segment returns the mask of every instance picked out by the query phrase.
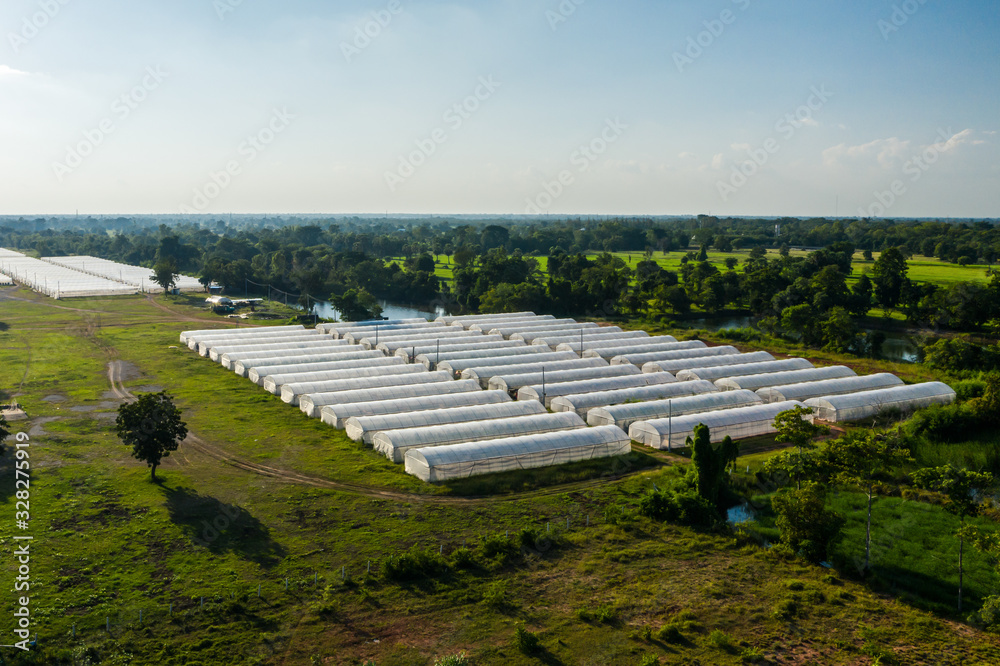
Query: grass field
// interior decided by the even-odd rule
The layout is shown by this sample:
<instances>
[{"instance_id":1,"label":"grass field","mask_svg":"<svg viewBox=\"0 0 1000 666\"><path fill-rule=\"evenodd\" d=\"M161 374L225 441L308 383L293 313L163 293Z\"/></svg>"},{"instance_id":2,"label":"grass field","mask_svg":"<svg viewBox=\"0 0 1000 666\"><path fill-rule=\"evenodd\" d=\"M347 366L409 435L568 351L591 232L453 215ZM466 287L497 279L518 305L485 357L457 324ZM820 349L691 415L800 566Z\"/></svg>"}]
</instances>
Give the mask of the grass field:
<instances>
[{"instance_id":1,"label":"grass field","mask_svg":"<svg viewBox=\"0 0 1000 666\"><path fill-rule=\"evenodd\" d=\"M466 652L474 664L638 664L649 655L663 664L740 664L764 655L771 663L868 664L877 653L895 654L898 663L998 663L1000 639L894 599L831 571L773 557L764 549L726 533L708 534L649 521L635 512L640 494L674 476L687 460L636 448L633 457L439 487L420 483L394 465L178 344L177 333L222 322L184 298L144 297L53 301L22 291L0 292L0 385L24 406L31 420L12 424L31 435L31 612L40 641L32 654L3 653L7 664L327 664L430 665L435 658ZM166 389L175 396L196 439L186 443L160 467L158 484L114 437L111 425L119 401L108 375L108 363L123 362L123 387L130 391ZM923 541L903 532L889 547L900 552L894 563L947 596L952 552L948 539ZM14 458L0 457L0 543L14 544ZM512 645L519 625L539 636L541 649L527 656ZM921 505L929 521L949 518L936 506ZM917 561L901 556L920 547L927 556ZM0 605L12 617L13 592ZM526 527L535 533L522 544L520 534ZM421 552L400 559L414 545ZM750 465L766 453L746 456Z\"/></svg>"}]
</instances>

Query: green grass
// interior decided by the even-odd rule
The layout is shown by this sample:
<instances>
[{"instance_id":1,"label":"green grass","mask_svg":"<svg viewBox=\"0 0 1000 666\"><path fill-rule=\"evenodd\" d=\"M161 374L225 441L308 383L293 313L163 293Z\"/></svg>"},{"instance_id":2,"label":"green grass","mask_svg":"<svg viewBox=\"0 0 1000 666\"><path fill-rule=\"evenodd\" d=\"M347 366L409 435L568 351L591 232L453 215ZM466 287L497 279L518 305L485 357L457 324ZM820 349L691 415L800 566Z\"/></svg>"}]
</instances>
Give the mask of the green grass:
<instances>
[{"instance_id":1,"label":"green grass","mask_svg":"<svg viewBox=\"0 0 1000 666\"><path fill-rule=\"evenodd\" d=\"M513 474L439 487L420 483L390 463L178 344L177 332L222 321L180 300L155 299L193 322L179 320L141 297L54 302L21 294L30 301L0 301L0 319L10 327L0 334L0 386L22 386L20 399L32 418L59 418L51 422L14 423L15 431L34 425L31 448L32 613L40 643L33 656L4 653L9 663L82 663L87 650L101 664L296 664L333 663L424 664L465 651L474 664L595 663L630 666L653 654L664 664L741 663L741 653L833 664L860 663L872 647L984 663L1000 661L998 639L878 595L850 580L831 582L826 570L780 559L726 534L706 534L650 521L636 515L637 499L656 482L663 487L685 460L639 449L632 467L586 463L533 474ZM106 362L126 360L137 368L127 387L162 386L177 397L192 430L205 441L245 460L342 484L342 489L309 487L227 465L183 445L158 471L162 484L150 483L147 467L132 459L111 431ZM415 546L434 554L440 549L449 565L435 574L395 583L381 574L386 560ZM472 566L459 565L456 552L517 534L525 527L546 535L512 560L476 558ZM0 543L13 545L13 457L0 457ZM540 652L529 657L512 648L518 625L539 636ZM776 607L794 603L797 611L791 620L775 614ZM678 641L658 639L665 625L677 627ZM946 537L925 547L949 556ZM0 612L13 612L13 594L0 597ZM948 590L947 570L933 571L943 589ZM461 493L502 493L475 500ZM43 402L53 393L67 398L64 402ZM720 650L723 633L734 647Z\"/></svg>"}]
</instances>

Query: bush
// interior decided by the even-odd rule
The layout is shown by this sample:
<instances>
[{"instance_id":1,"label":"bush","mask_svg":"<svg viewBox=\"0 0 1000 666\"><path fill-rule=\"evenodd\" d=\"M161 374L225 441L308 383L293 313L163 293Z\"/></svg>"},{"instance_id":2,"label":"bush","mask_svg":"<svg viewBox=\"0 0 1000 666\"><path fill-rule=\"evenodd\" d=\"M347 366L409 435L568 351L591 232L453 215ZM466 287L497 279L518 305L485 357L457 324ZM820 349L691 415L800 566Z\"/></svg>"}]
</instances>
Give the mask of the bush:
<instances>
[{"instance_id":1,"label":"bush","mask_svg":"<svg viewBox=\"0 0 1000 666\"><path fill-rule=\"evenodd\" d=\"M508 536L498 534L484 536L481 540L478 548L481 555L486 561L493 561L502 566L507 564L517 559L520 555L520 549L517 543Z\"/></svg>"},{"instance_id":2,"label":"bush","mask_svg":"<svg viewBox=\"0 0 1000 666\"><path fill-rule=\"evenodd\" d=\"M950 385L956 392L958 401L965 401L982 397L986 391L987 383L979 379L971 379L954 382Z\"/></svg>"},{"instance_id":3,"label":"bush","mask_svg":"<svg viewBox=\"0 0 1000 666\"><path fill-rule=\"evenodd\" d=\"M693 490L678 491L674 490L649 491L640 501L640 514L650 518L689 526L710 528L719 521L719 515L712 503Z\"/></svg>"},{"instance_id":4,"label":"bush","mask_svg":"<svg viewBox=\"0 0 1000 666\"><path fill-rule=\"evenodd\" d=\"M665 643L676 644L682 643L684 641L684 637L679 627L674 624L666 624L657 633L657 638Z\"/></svg>"},{"instance_id":5,"label":"bush","mask_svg":"<svg viewBox=\"0 0 1000 666\"><path fill-rule=\"evenodd\" d=\"M483 596L482 602L486 606L495 610L501 611L510 607L510 602L507 593L507 582L504 580L496 580L487 589Z\"/></svg>"},{"instance_id":6,"label":"bush","mask_svg":"<svg viewBox=\"0 0 1000 666\"><path fill-rule=\"evenodd\" d=\"M909 420L907 428L910 434L917 436L925 436L933 440L944 442L957 442L969 439L975 435L982 426L981 420L969 403L953 403L945 405L933 405L919 411Z\"/></svg>"},{"instance_id":7,"label":"bush","mask_svg":"<svg viewBox=\"0 0 1000 666\"><path fill-rule=\"evenodd\" d=\"M470 569L476 566L475 554L471 549L464 547L460 547L451 553L451 559L453 567L460 569Z\"/></svg>"},{"instance_id":8,"label":"bush","mask_svg":"<svg viewBox=\"0 0 1000 666\"><path fill-rule=\"evenodd\" d=\"M449 656L434 661L434 666L469 666L470 662L464 653L459 653L461 654Z\"/></svg>"},{"instance_id":9,"label":"bush","mask_svg":"<svg viewBox=\"0 0 1000 666\"><path fill-rule=\"evenodd\" d=\"M526 655L531 655L537 652L540 648L540 638L534 633L526 630L522 627L518 626L515 631L514 646L521 652Z\"/></svg>"},{"instance_id":10,"label":"bush","mask_svg":"<svg viewBox=\"0 0 1000 666\"><path fill-rule=\"evenodd\" d=\"M751 647L743 650L740 656L742 661L746 663L759 663L764 661L764 657L763 653L759 648Z\"/></svg>"},{"instance_id":11,"label":"bush","mask_svg":"<svg viewBox=\"0 0 1000 666\"><path fill-rule=\"evenodd\" d=\"M660 663L659 657L655 655L644 655L639 662L639 666L658 666Z\"/></svg>"},{"instance_id":12,"label":"bush","mask_svg":"<svg viewBox=\"0 0 1000 666\"><path fill-rule=\"evenodd\" d=\"M709 644L718 649L726 651L732 650L734 646L730 637L726 633L716 629L709 634L708 640Z\"/></svg>"},{"instance_id":13,"label":"bush","mask_svg":"<svg viewBox=\"0 0 1000 666\"><path fill-rule=\"evenodd\" d=\"M423 550L413 547L409 551L388 558L384 566L384 572L387 579L395 581L411 581L421 578L435 577L447 571L449 567L443 557L436 552L429 550Z\"/></svg>"},{"instance_id":14,"label":"bush","mask_svg":"<svg viewBox=\"0 0 1000 666\"><path fill-rule=\"evenodd\" d=\"M731 341L748 342L761 341L764 337L762 333L750 327L737 328L719 329L715 335L720 338Z\"/></svg>"},{"instance_id":15,"label":"bush","mask_svg":"<svg viewBox=\"0 0 1000 666\"><path fill-rule=\"evenodd\" d=\"M991 596L985 600L979 613L980 620L986 628L995 629L1000 623L1000 596Z\"/></svg>"}]
</instances>

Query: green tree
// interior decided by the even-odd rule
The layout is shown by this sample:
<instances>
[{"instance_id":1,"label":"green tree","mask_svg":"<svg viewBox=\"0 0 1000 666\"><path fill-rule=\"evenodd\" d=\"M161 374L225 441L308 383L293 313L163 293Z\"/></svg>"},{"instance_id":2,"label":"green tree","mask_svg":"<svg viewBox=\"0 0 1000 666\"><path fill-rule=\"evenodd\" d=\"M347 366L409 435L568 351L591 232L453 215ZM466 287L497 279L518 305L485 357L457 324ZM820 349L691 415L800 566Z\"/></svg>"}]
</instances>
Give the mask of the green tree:
<instances>
[{"instance_id":1,"label":"green tree","mask_svg":"<svg viewBox=\"0 0 1000 666\"><path fill-rule=\"evenodd\" d=\"M345 321L364 321L381 317L382 309L376 298L366 290L362 289L349 289L342 295L333 294L330 298L331 303Z\"/></svg>"},{"instance_id":2,"label":"green tree","mask_svg":"<svg viewBox=\"0 0 1000 666\"><path fill-rule=\"evenodd\" d=\"M822 486L814 483L808 483L799 489L784 489L772 496L771 503L777 517L775 523L781 534L781 539L793 552L802 554L807 560L817 563L825 560L833 543L839 538L845 520L839 515L826 509L826 494Z\"/></svg>"},{"instance_id":3,"label":"green tree","mask_svg":"<svg viewBox=\"0 0 1000 666\"><path fill-rule=\"evenodd\" d=\"M887 311L895 309L899 303L907 277L908 267L906 260L902 252L896 246L883 251L879 258L873 263L872 277L876 297L880 305Z\"/></svg>"},{"instance_id":4,"label":"green tree","mask_svg":"<svg viewBox=\"0 0 1000 666\"><path fill-rule=\"evenodd\" d=\"M840 482L861 487L867 496L867 506L864 572L870 569L872 518L872 508L875 496L876 483L887 476L891 469L910 460L910 452L902 443L899 437L868 431L855 431L831 442L824 451L826 460Z\"/></svg>"},{"instance_id":5,"label":"green tree","mask_svg":"<svg viewBox=\"0 0 1000 666\"><path fill-rule=\"evenodd\" d=\"M176 286L176 282L178 275L175 262L171 259L162 259L155 264L151 280L162 288L165 294L172 288Z\"/></svg>"},{"instance_id":6,"label":"green tree","mask_svg":"<svg viewBox=\"0 0 1000 666\"><path fill-rule=\"evenodd\" d=\"M981 492L989 488L993 482L993 477L990 473L977 472L955 467L950 464L944 466L917 470L913 475L914 483L919 487L941 493L947 497L946 510L959 517L961 523L957 535L960 541L959 558L959 576L957 610L961 613L962 607L964 568L963 558L966 535L966 519L978 515L981 508L979 497Z\"/></svg>"},{"instance_id":7,"label":"green tree","mask_svg":"<svg viewBox=\"0 0 1000 666\"><path fill-rule=\"evenodd\" d=\"M692 463L696 476L698 493L716 507L720 492L725 482L725 464L720 454L711 443L710 430L705 424L698 424L693 431L693 440L689 437L687 443L692 452Z\"/></svg>"},{"instance_id":8,"label":"green tree","mask_svg":"<svg viewBox=\"0 0 1000 666\"><path fill-rule=\"evenodd\" d=\"M800 459L805 448L809 448L813 439L828 432L827 428L820 426L805 418L814 413L810 407L796 406L795 408L781 412L775 417L774 426L777 431L776 442L790 444L794 446ZM801 488L801 460L795 476L797 487Z\"/></svg>"},{"instance_id":9,"label":"green tree","mask_svg":"<svg viewBox=\"0 0 1000 666\"><path fill-rule=\"evenodd\" d=\"M187 437L188 431L186 425L181 419L181 412L173 403L172 398L165 392L140 394L137 401L120 405L116 421L116 434L123 443L132 447L132 456L147 463L151 470L151 480L156 481L155 471L162 459L177 449L180 442Z\"/></svg>"}]
</instances>

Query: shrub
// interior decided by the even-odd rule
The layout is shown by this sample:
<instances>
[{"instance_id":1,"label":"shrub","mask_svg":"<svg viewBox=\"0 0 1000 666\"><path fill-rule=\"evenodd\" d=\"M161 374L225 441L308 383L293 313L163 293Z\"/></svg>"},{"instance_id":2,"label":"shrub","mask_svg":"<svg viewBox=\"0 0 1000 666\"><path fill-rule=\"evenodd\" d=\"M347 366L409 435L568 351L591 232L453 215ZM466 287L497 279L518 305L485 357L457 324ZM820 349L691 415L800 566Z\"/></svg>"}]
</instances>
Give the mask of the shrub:
<instances>
[{"instance_id":1,"label":"shrub","mask_svg":"<svg viewBox=\"0 0 1000 666\"><path fill-rule=\"evenodd\" d=\"M693 490L678 491L674 490L651 491L642 497L640 504L640 512L649 518L691 526L708 528L714 526L719 521L719 515L712 503Z\"/></svg>"},{"instance_id":2,"label":"shrub","mask_svg":"<svg viewBox=\"0 0 1000 666\"><path fill-rule=\"evenodd\" d=\"M520 553L520 548L509 536L496 534L484 536L481 540L479 546L479 550L484 559L489 560L495 560L502 564L506 564L516 559Z\"/></svg>"},{"instance_id":3,"label":"shrub","mask_svg":"<svg viewBox=\"0 0 1000 666\"><path fill-rule=\"evenodd\" d=\"M718 649L728 651L733 649L733 643L730 637L725 633L720 630L716 629L709 634L708 640L709 644Z\"/></svg>"},{"instance_id":4,"label":"shrub","mask_svg":"<svg viewBox=\"0 0 1000 666\"><path fill-rule=\"evenodd\" d=\"M384 572L387 579L395 581L411 581L421 578L437 576L447 571L448 567L443 557L436 552L413 547L408 551L388 558L384 566Z\"/></svg>"},{"instance_id":5,"label":"shrub","mask_svg":"<svg viewBox=\"0 0 1000 666\"><path fill-rule=\"evenodd\" d=\"M460 547L451 553L451 557L452 565L459 569L469 569L475 567L476 563L474 552L470 549L465 547Z\"/></svg>"},{"instance_id":6,"label":"shrub","mask_svg":"<svg viewBox=\"0 0 1000 666\"><path fill-rule=\"evenodd\" d=\"M995 629L1000 623L1000 596L991 596L986 599L979 613L980 619L985 627Z\"/></svg>"},{"instance_id":7,"label":"shrub","mask_svg":"<svg viewBox=\"0 0 1000 666\"><path fill-rule=\"evenodd\" d=\"M794 597L785 597L777 603L772 614L775 619L782 620L789 620L797 614L798 610L798 604Z\"/></svg>"},{"instance_id":8,"label":"shrub","mask_svg":"<svg viewBox=\"0 0 1000 666\"><path fill-rule=\"evenodd\" d=\"M758 331L750 327L744 327L740 328L735 328L721 329L716 332L717 337L727 340L742 342L752 342L762 340L764 336Z\"/></svg>"},{"instance_id":9,"label":"shrub","mask_svg":"<svg viewBox=\"0 0 1000 666\"><path fill-rule=\"evenodd\" d=\"M434 666L469 666L470 662L464 653L459 653L461 654L448 656L434 661Z\"/></svg>"},{"instance_id":10,"label":"shrub","mask_svg":"<svg viewBox=\"0 0 1000 666\"><path fill-rule=\"evenodd\" d=\"M667 624L660 628L660 629L657 633L657 638L664 642L672 644L678 644L684 642L684 637L679 627L675 624Z\"/></svg>"},{"instance_id":11,"label":"shrub","mask_svg":"<svg viewBox=\"0 0 1000 666\"><path fill-rule=\"evenodd\" d=\"M507 582L504 580L496 580L487 589L483 596L483 604L495 610L503 610L510 607L510 602L507 593Z\"/></svg>"},{"instance_id":12,"label":"shrub","mask_svg":"<svg viewBox=\"0 0 1000 666\"><path fill-rule=\"evenodd\" d=\"M529 655L536 653L540 647L540 639L535 633L528 631L519 625L515 630L514 645L518 650L524 654Z\"/></svg>"},{"instance_id":13,"label":"shrub","mask_svg":"<svg viewBox=\"0 0 1000 666\"><path fill-rule=\"evenodd\" d=\"M614 624L618 622L618 617L616 609L611 604L606 604L598 607L594 615L596 621L603 624Z\"/></svg>"},{"instance_id":14,"label":"shrub","mask_svg":"<svg viewBox=\"0 0 1000 666\"><path fill-rule=\"evenodd\" d=\"M975 435L982 425L981 420L968 403L955 403L946 405L933 405L916 413L910 420L907 427L911 434L917 436L925 436L933 440L944 442L955 442L967 440Z\"/></svg>"},{"instance_id":15,"label":"shrub","mask_svg":"<svg viewBox=\"0 0 1000 666\"><path fill-rule=\"evenodd\" d=\"M950 386L955 390L959 401L965 401L982 397L986 391L987 383L980 379L971 379L954 382Z\"/></svg>"},{"instance_id":16,"label":"shrub","mask_svg":"<svg viewBox=\"0 0 1000 666\"><path fill-rule=\"evenodd\" d=\"M639 666L658 666L660 663L659 657L655 655L644 655L639 662Z\"/></svg>"},{"instance_id":17,"label":"shrub","mask_svg":"<svg viewBox=\"0 0 1000 666\"><path fill-rule=\"evenodd\" d=\"M759 663L764 661L764 657L763 652L759 649L754 647L750 647L743 650L740 656L742 661L746 663Z\"/></svg>"}]
</instances>

